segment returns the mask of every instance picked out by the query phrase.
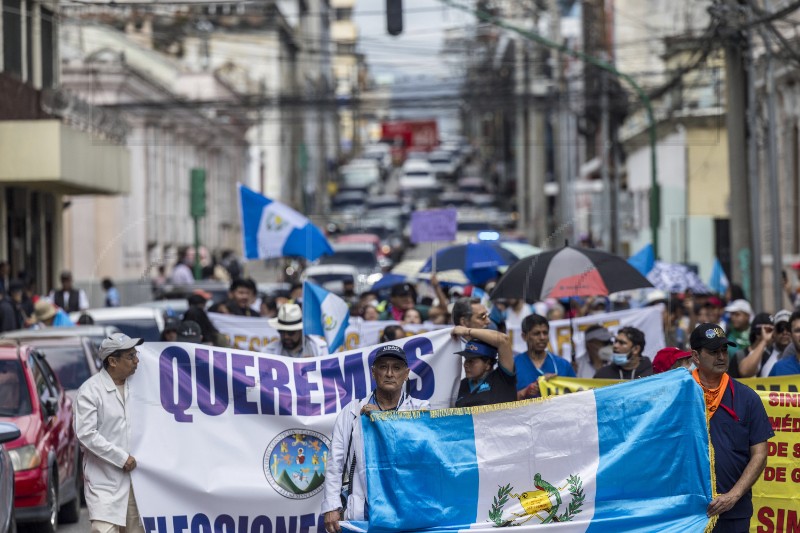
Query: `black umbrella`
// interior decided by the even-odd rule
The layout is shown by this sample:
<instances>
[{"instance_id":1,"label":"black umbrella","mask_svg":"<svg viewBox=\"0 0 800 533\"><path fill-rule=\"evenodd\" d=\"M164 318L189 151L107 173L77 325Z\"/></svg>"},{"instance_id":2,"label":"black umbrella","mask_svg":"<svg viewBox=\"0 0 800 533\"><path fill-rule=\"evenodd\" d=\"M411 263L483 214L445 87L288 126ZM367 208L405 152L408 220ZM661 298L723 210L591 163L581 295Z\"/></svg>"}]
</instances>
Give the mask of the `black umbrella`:
<instances>
[{"instance_id":1,"label":"black umbrella","mask_svg":"<svg viewBox=\"0 0 800 533\"><path fill-rule=\"evenodd\" d=\"M566 246L560 249L549 251L525 258L513 264L502 277L491 294L491 298L524 298L526 302L531 303L549 298L564 298L582 296L599 296L625 290L653 287L651 283L624 259L613 254L597 250Z\"/></svg>"}]
</instances>

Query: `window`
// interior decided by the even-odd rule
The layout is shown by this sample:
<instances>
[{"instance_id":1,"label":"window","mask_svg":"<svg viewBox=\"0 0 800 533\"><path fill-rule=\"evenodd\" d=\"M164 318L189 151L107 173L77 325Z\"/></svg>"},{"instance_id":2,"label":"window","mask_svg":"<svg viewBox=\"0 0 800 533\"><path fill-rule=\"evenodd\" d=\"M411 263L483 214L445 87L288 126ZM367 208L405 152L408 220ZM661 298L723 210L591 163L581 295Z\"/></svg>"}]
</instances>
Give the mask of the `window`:
<instances>
[{"instance_id":1,"label":"window","mask_svg":"<svg viewBox=\"0 0 800 533\"><path fill-rule=\"evenodd\" d=\"M0 360L0 417L12 417L26 415L31 413L31 403L25 378L22 368L17 359L11 360Z\"/></svg>"},{"instance_id":2,"label":"window","mask_svg":"<svg viewBox=\"0 0 800 533\"><path fill-rule=\"evenodd\" d=\"M2 0L3 11L2 15L3 21L3 43L4 71L15 76L22 80L22 33L21 10L21 4L20 0Z\"/></svg>"},{"instance_id":3,"label":"window","mask_svg":"<svg viewBox=\"0 0 800 533\"><path fill-rule=\"evenodd\" d=\"M55 78L54 49L55 45L54 38L54 12L44 7L41 7L41 39L42 61L42 88L51 88L55 83Z\"/></svg>"},{"instance_id":4,"label":"window","mask_svg":"<svg viewBox=\"0 0 800 533\"><path fill-rule=\"evenodd\" d=\"M353 12L352 8L337 8L335 11L335 20L348 20L352 19Z\"/></svg>"},{"instance_id":5,"label":"window","mask_svg":"<svg viewBox=\"0 0 800 533\"><path fill-rule=\"evenodd\" d=\"M25 58L26 66L26 81L30 82L34 79L33 52L33 20L35 5L31 2L26 2L25 17L26 36L25 34L26 50Z\"/></svg>"},{"instance_id":6,"label":"window","mask_svg":"<svg viewBox=\"0 0 800 533\"><path fill-rule=\"evenodd\" d=\"M29 364L33 378L35 388L41 404L44 404L47 399L52 398L57 398L55 388L48 378L48 376L44 371L44 365L41 365L37 355L33 353L29 359Z\"/></svg>"}]
</instances>

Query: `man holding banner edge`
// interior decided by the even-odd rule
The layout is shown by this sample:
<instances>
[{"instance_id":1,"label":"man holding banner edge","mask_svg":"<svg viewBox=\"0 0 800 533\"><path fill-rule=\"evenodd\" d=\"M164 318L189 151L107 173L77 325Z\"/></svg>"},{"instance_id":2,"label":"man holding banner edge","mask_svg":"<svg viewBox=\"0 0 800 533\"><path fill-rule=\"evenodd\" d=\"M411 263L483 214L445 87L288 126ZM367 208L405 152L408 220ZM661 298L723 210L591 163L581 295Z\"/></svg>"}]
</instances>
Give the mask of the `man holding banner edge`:
<instances>
[{"instance_id":1,"label":"man holding banner edge","mask_svg":"<svg viewBox=\"0 0 800 533\"><path fill-rule=\"evenodd\" d=\"M371 367L372 375L377 388L365 399L353 399L337 416L331 441L331 453L326 466L322 508L326 533L337 533L341 531L339 520L364 520L368 515L366 496L366 478L361 415L368 415L373 411L402 411L431 409L428 400L419 400L406 393L406 385L409 375L407 358L404 349L395 345L387 345L377 348Z\"/></svg>"},{"instance_id":2,"label":"man holding banner edge","mask_svg":"<svg viewBox=\"0 0 800 533\"><path fill-rule=\"evenodd\" d=\"M751 517L753 512L751 488L765 469L767 458L767 442L774 434L764 406L757 394L747 386L730 378L727 373L729 362L727 348L736 344L727 339L723 330L717 324L706 323L696 326L690 337L693 361L697 367L691 374L703 390L710 435L715 455L714 469L718 493L707 508L708 517L719 516L714 532L745 533L749 531Z\"/></svg>"}]
</instances>

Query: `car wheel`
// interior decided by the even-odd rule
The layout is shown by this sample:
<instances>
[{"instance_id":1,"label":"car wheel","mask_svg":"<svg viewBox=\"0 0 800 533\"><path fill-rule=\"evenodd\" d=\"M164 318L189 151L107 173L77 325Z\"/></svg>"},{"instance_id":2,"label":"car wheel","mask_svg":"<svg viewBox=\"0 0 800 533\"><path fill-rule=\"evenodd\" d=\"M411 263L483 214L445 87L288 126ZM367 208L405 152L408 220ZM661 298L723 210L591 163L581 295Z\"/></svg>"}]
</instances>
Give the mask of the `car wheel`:
<instances>
[{"instance_id":1,"label":"car wheel","mask_svg":"<svg viewBox=\"0 0 800 533\"><path fill-rule=\"evenodd\" d=\"M49 515L47 519L41 522L35 523L35 529L37 533L56 533L58 522L58 512L59 508L58 504L57 483L54 475L51 474L48 480L47 495L47 503Z\"/></svg>"}]
</instances>

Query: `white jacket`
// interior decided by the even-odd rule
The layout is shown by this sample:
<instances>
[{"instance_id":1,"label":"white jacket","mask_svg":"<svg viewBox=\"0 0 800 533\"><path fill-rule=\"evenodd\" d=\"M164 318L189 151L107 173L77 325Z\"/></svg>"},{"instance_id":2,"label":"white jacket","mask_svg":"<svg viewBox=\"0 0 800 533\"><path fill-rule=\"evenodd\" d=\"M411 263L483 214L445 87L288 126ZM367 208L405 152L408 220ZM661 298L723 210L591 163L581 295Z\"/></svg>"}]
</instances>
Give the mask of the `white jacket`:
<instances>
[{"instance_id":1,"label":"white jacket","mask_svg":"<svg viewBox=\"0 0 800 533\"><path fill-rule=\"evenodd\" d=\"M111 377L104 368L89 379L80 387L74 405L74 420L75 432L83 450L83 465L85 496L90 520L100 520L122 526L126 525L127 506L131 482L129 473L123 472L122 468L129 456L130 429L128 412L126 407L129 395L129 386L127 380L124 386L125 402Z\"/></svg>"},{"instance_id":2,"label":"white jacket","mask_svg":"<svg viewBox=\"0 0 800 533\"><path fill-rule=\"evenodd\" d=\"M343 520L365 520L366 484L365 461L360 411L362 407L370 402L372 394L363 400L354 399L340 412L336 419L331 442L331 455L326 466L323 499L321 510L324 513L341 508L342 470L350 467L350 461L346 456L352 431L352 443L350 447L350 456L356 454L356 469ZM419 400L405 394L398 407L398 411L417 410L430 410L430 405L427 400Z\"/></svg>"}]
</instances>

